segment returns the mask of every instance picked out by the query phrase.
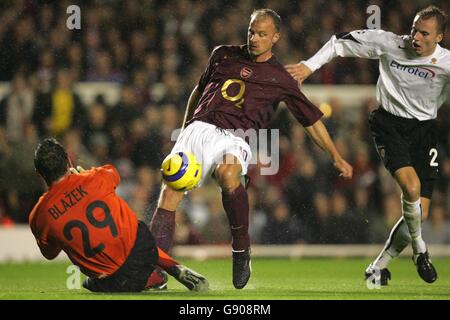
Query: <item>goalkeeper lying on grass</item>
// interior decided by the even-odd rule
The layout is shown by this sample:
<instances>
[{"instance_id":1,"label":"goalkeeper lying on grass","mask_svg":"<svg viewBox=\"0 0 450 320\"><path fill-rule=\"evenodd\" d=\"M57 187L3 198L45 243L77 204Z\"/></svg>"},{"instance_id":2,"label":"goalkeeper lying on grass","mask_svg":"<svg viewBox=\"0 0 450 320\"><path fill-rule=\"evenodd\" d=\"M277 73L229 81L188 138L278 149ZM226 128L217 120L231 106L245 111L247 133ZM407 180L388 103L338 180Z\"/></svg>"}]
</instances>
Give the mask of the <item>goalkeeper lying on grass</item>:
<instances>
[{"instance_id":1,"label":"goalkeeper lying on grass","mask_svg":"<svg viewBox=\"0 0 450 320\"><path fill-rule=\"evenodd\" d=\"M199 291L208 289L208 281L201 275L178 263L156 246L154 239L146 224L138 220L135 214L123 199L116 195L115 190L120 181L120 176L114 167L110 165L85 170L80 167L73 168L64 147L55 139L50 138L43 141L36 147L34 161L37 172L46 182L48 190L40 199L30 214L29 223L38 245L45 258L54 259L63 250L74 264L88 277L83 285L86 289L96 292L138 292L146 289L148 282L154 282L149 278L156 265L160 267L190 290Z\"/></svg>"}]
</instances>

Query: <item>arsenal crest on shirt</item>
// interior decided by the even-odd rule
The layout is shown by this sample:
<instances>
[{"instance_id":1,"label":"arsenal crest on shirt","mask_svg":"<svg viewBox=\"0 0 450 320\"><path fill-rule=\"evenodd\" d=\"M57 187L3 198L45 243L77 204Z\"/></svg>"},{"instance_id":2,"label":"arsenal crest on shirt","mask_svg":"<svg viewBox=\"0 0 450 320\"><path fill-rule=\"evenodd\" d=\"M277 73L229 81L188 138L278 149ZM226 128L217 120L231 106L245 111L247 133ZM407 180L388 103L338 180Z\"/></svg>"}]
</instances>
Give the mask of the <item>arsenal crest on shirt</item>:
<instances>
[{"instance_id":1,"label":"arsenal crest on shirt","mask_svg":"<svg viewBox=\"0 0 450 320\"><path fill-rule=\"evenodd\" d=\"M252 74L252 70L251 69L247 67L243 67L240 72L240 76L244 79L245 79L249 78Z\"/></svg>"}]
</instances>

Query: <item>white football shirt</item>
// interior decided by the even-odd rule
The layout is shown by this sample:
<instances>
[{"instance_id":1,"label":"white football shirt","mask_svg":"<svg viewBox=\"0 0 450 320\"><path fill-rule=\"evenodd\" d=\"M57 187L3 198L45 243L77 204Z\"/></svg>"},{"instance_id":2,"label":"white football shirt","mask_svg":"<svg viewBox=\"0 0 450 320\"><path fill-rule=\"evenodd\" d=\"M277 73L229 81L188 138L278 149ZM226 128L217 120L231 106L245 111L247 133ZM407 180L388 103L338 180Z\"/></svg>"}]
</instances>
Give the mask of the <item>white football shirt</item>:
<instances>
[{"instance_id":1,"label":"white football shirt","mask_svg":"<svg viewBox=\"0 0 450 320\"><path fill-rule=\"evenodd\" d=\"M409 36L401 36L381 30L359 30L333 36L315 55L308 60L302 62L314 72L337 56L344 57L357 57L373 59L379 59L379 68L380 74L377 84L377 99L382 108L394 115L406 118L414 118L420 120L436 119L438 110L446 100L450 92L450 51L437 45L434 53L426 57L418 57L412 49ZM365 70L358 70L359 73Z\"/></svg>"}]
</instances>

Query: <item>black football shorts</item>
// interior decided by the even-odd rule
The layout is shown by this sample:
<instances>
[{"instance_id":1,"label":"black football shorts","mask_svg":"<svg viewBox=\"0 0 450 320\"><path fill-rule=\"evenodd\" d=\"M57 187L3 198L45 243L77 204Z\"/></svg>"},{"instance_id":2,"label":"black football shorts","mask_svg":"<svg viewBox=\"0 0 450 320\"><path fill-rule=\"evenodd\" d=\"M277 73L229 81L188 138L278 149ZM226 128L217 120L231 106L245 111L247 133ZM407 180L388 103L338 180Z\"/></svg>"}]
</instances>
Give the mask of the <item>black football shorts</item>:
<instances>
[{"instance_id":1,"label":"black football shorts","mask_svg":"<svg viewBox=\"0 0 450 320\"><path fill-rule=\"evenodd\" d=\"M147 226L144 222L139 221L135 243L127 259L121 267L112 275L101 279L95 278L87 278L83 285L87 289L94 292L139 292L143 290L147 282L148 278L153 271L157 263L158 257L158 253L154 238Z\"/></svg>"},{"instance_id":2,"label":"black football shorts","mask_svg":"<svg viewBox=\"0 0 450 320\"><path fill-rule=\"evenodd\" d=\"M420 121L416 119L409 119L396 116L380 108L371 113L369 117L369 125L376 149L385 166L392 175L400 168L411 166L415 169L419 177L421 184L421 197L431 198L434 186L434 183L438 176L438 152L437 145L438 137L436 120L432 120Z\"/></svg>"}]
</instances>

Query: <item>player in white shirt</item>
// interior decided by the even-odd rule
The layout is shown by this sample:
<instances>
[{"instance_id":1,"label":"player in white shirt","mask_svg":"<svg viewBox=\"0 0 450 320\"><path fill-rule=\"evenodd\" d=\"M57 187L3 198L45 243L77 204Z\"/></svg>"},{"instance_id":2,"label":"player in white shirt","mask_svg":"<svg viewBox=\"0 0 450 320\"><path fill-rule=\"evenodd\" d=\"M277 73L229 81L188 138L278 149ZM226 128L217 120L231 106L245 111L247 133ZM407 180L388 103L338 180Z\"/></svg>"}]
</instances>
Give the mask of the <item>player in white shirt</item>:
<instances>
[{"instance_id":1,"label":"player in white shirt","mask_svg":"<svg viewBox=\"0 0 450 320\"><path fill-rule=\"evenodd\" d=\"M447 17L443 11L433 5L416 14L410 36L401 36L381 30L361 30L335 35L309 60L286 66L288 72L301 83L311 74L337 56L379 59L380 75L377 84L377 100L381 107L371 113L369 119L370 129L378 152L386 167L402 189L402 217L394 227L382 252L366 270L365 277L374 280L376 274L381 284L386 286L391 276L387 267L390 261L397 256L411 243L414 252L413 259L420 277L429 284L437 280L437 274L429 257L426 245L421 234L421 224L428 215L434 182L438 175L436 118L438 110L446 100L450 92L450 51L440 46L446 29Z\"/></svg>"}]
</instances>

